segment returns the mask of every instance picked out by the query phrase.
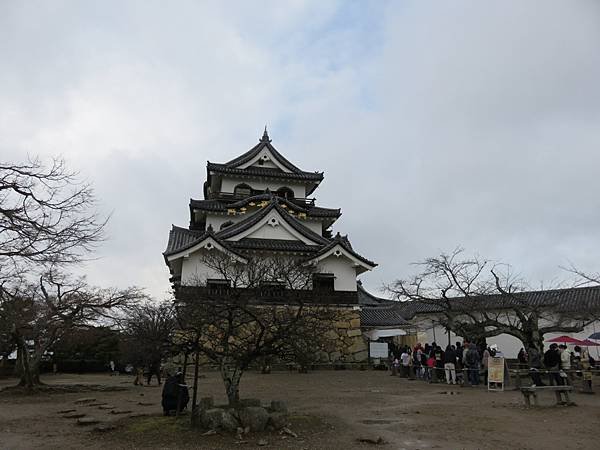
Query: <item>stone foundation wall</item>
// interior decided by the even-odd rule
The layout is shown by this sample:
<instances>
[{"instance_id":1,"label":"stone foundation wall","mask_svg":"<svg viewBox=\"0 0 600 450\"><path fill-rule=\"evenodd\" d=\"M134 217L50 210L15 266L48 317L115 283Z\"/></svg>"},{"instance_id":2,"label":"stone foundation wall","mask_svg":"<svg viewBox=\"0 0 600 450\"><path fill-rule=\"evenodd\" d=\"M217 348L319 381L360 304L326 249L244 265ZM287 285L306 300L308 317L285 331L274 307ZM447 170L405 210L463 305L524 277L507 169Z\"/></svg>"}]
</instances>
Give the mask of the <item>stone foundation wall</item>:
<instances>
[{"instance_id":1,"label":"stone foundation wall","mask_svg":"<svg viewBox=\"0 0 600 450\"><path fill-rule=\"evenodd\" d=\"M321 363L341 364L348 363L367 362L368 358L368 345L363 336L360 326L360 319L359 312L355 310L341 310L336 319L332 324L331 330L326 333L327 340L323 349L320 353L319 358Z\"/></svg>"},{"instance_id":2,"label":"stone foundation wall","mask_svg":"<svg viewBox=\"0 0 600 450\"><path fill-rule=\"evenodd\" d=\"M362 335L359 311L347 307L335 307L335 319L332 320L330 330L325 333L325 342L321 349L316 348L315 351L317 365L330 365L334 366L349 363L368 363L368 341ZM170 364L174 367L180 367L183 363L183 355L171 359ZM204 367L213 365L209 360L202 356L199 363ZM190 355L188 362L189 366L193 364L193 355ZM269 364L277 364L282 362L275 360L271 360Z\"/></svg>"}]
</instances>

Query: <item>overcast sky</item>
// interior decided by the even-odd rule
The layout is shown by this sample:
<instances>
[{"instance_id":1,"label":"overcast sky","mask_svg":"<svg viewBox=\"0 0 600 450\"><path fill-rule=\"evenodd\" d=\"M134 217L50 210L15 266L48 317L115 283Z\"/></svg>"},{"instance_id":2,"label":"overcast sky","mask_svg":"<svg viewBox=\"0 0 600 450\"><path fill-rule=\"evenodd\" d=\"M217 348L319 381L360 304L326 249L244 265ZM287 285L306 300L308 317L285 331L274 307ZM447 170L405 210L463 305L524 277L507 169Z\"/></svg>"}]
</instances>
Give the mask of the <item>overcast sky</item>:
<instances>
[{"instance_id":1,"label":"overcast sky","mask_svg":"<svg viewBox=\"0 0 600 450\"><path fill-rule=\"evenodd\" d=\"M325 179L315 194L321 206L342 208L343 215L333 229L348 234L356 250L380 265L361 279L375 292L385 282L413 273L410 263L461 246L474 253L512 264L533 286L565 277L559 266L573 263L585 270L600 270L600 2L596 1L356 1L252 1L228 2L172 1L1 1L0 6L0 159L20 161L31 155L62 155L94 185L104 213L112 212L107 241L99 251L100 258L84 268L92 283L104 285L141 285L161 299L169 291L168 272L162 257L171 224L188 225L188 198L202 198L206 161L225 162L255 146L266 122L276 148L302 169L325 171Z\"/></svg>"}]
</instances>

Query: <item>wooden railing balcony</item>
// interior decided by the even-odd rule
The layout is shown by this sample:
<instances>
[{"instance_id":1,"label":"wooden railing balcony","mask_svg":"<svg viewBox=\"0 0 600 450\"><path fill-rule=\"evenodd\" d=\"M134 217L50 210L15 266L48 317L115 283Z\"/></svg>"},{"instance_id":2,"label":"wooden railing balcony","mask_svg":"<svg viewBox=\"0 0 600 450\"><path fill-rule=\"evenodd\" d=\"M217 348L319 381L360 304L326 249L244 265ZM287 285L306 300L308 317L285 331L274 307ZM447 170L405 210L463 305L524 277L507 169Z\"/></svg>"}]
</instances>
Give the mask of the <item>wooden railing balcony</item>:
<instances>
[{"instance_id":1,"label":"wooden railing balcony","mask_svg":"<svg viewBox=\"0 0 600 450\"><path fill-rule=\"evenodd\" d=\"M246 194L226 192L212 192L208 194L209 199L229 201L237 201L253 196L260 195L266 193L263 191L254 191L250 194ZM287 200L297 205L302 207L311 206L315 206L315 198L297 198L287 198ZM277 193L273 192L275 195Z\"/></svg>"},{"instance_id":2,"label":"wooden railing balcony","mask_svg":"<svg viewBox=\"0 0 600 450\"><path fill-rule=\"evenodd\" d=\"M178 285L176 289L176 299L183 302L206 301L238 301L253 304L283 304L290 305L309 304L332 305L358 305L357 291L349 291L303 290L294 290L270 286L262 288L231 288L223 285L207 286L184 286Z\"/></svg>"}]
</instances>

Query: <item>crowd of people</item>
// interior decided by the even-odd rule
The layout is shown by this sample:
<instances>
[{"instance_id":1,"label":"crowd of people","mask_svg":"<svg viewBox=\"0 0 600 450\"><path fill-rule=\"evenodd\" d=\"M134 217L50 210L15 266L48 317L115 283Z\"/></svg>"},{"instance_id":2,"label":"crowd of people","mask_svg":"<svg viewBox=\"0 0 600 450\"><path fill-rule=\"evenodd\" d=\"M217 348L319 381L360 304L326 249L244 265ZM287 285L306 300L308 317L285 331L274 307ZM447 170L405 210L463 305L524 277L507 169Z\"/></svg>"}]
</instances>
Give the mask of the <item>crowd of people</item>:
<instances>
[{"instance_id":1,"label":"crowd of people","mask_svg":"<svg viewBox=\"0 0 600 450\"><path fill-rule=\"evenodd\" d=\"M465 384L476 385L488 383L489 358L504 356L496 345L479 344L465 341L449 345L444 349L435 343L422 345L418 342L414 347L406 346L397 347L392 344L390 354L392 374L398 374L402 377L419 379L431 382L445 382L449 384ZM571 353L565 344L560 345L553 343L543 354L533 346L529 347L527 351L522 347L517 356L519 368L528 370L534 386L546 386L542 379L542 374L547 374L549 384L556 385L573 384L574 375L586 367L594 367L596 361L577 345Z\"/></svg>"},{"instance_id":2,"label":"crowd of people","mask_svg":"<svg viewBox=\"0 0 600 450\"><path fill-rule=\"evenodd\" d=\"M582 352L581 346L575 346L572 352L568 351L567 345L553 343L546 352L542 354L535 346L531 345L527 350L521 348L517 357L520 368L528 368L532 381L535 386L543 386L547 385L542 381L541 373L548 373L549 385L572 385L574 374L580 374L582 369L595 366L595 360L586 352Z\"/></svg>"},{"instance_id":3,"label":"crowd of people","mask_svg":"<svg viewBox=\"0 0 600 450\"><path fill-rule=\"evenodd\" d=\"M487 384L488 360L490 356L502 356L498 350L497 346L478 345L464 341L463 343L457 341L455 345L449 345L444 349L435 343L423 345L419 342L413 347L408 346L400 347L392 347L391 355L393 372L399 372L400 376L420 379L431 382L444 381L449 384L468 383L472 385L479 385L483 375L483 382ZM465 381L463 371L468 375Z\"/></svg>"}]
</instances>

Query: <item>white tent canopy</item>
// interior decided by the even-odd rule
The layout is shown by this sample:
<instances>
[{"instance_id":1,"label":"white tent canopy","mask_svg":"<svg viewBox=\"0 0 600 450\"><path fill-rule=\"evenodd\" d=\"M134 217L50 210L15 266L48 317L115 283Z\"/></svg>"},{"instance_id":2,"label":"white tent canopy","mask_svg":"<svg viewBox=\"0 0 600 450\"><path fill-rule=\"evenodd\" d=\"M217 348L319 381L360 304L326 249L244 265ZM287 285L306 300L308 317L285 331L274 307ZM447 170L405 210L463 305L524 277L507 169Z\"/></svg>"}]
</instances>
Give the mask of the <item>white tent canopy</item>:
<instances>
[{"instance_id":1,"label":"white tent canopy","mask_svg":"<svg viewBox=\"0 0 600 450\"><path fill-rule=\"evenodd\" d=\"M401 329L375 329L364 333L371 341L375 341L382 337L388 337L408 335L406 331Z\"/></svg>"}]
</instances>

